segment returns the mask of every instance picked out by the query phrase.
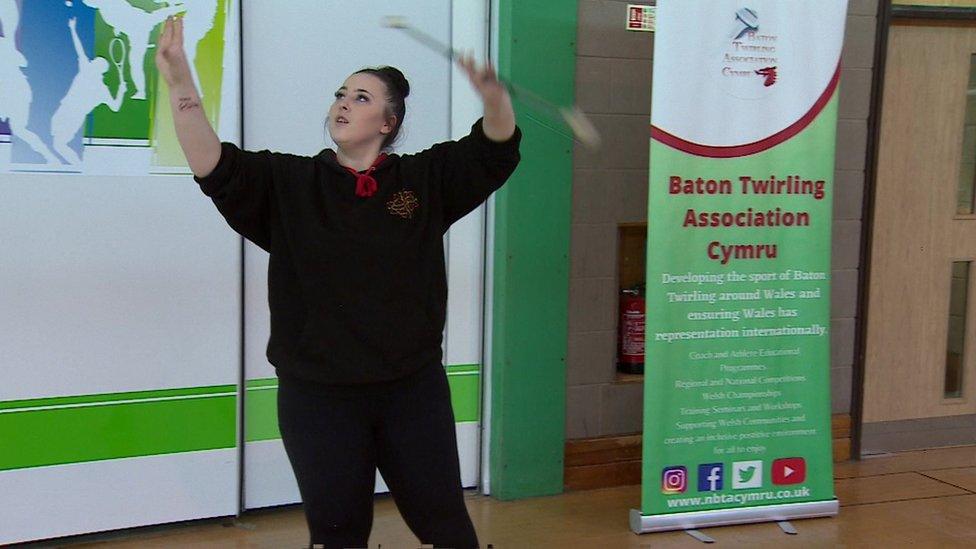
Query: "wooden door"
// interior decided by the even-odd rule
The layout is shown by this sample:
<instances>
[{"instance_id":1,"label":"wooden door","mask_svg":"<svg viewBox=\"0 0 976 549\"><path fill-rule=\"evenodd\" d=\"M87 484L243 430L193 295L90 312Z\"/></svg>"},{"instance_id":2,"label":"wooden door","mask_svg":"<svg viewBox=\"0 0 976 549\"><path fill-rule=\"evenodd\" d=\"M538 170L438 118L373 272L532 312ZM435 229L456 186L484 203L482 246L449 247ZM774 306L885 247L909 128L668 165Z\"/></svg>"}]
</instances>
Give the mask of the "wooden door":
<instances>
[{"instance_id":1,"label":"wooden door","mask_svg":"<svg viewBox=\"0 0 976 549\"><path fill-rule=\"evenodd\" d=\"M971 298L976 277L976 216L973 209L973 165L976 152L976 64L976 24L924 23L896 24L890 30L883 99L869 289L863 417L864 424L976 414L976 372L974 368L976 321Z\"/></svg>"}]
</instances>

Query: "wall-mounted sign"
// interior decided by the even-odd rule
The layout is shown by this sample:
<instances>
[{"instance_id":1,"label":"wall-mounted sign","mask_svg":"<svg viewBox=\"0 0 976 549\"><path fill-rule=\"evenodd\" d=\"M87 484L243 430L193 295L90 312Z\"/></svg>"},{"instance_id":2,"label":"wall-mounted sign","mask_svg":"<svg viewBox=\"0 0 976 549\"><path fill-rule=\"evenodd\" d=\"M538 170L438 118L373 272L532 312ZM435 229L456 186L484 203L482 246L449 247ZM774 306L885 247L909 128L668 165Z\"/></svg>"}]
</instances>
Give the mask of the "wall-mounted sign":
<instances>
[{"instance_id":1,"label":"wall-mounted sign","mask_svg":"<svg viewBox=\"0 0 976 549\"><path fill-rule=\"evenodd\" d=\"M627 22L626 26L627 30L652 32L655 30L656 16L656 6L628 4L627 9Z\"/></svg>"}]
</instances>

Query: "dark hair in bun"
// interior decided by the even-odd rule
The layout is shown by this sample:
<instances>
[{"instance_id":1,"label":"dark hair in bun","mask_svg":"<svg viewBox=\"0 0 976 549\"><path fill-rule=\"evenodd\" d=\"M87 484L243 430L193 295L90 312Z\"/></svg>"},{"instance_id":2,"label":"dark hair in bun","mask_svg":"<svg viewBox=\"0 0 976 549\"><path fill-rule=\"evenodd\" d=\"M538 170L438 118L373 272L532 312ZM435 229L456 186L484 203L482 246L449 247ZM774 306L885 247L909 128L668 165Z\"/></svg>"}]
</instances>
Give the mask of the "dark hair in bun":
<instances>
[{"instance_id":1,"label":"dark hair in bun","mask_svg":"<svg viewBox=\"0 0 976 549\"><path fill-rule=\"evenodd\" d=\"M410 91L409 83L401 71L394 67L384 66L373 68L364 68L355 74L365 73L373 75L380 79L385 84L387 91L388 114L396 116L396 124L391 133L387 135L382 144L383 148L390 147L397 137L405 117L405 100Z\"/></svg>"}]
</instances>

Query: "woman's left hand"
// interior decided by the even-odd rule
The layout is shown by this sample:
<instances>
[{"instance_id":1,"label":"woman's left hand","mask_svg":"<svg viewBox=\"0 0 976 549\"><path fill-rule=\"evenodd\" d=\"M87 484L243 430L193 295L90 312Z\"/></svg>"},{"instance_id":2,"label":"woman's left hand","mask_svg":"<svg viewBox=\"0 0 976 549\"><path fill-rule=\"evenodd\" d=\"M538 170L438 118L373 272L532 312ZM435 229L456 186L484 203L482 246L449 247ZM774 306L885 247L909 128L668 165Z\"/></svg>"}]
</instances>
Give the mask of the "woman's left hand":
<instances>
[{"instance_id":1,"label":"woman's left hand","mask_svg":"<svg viewBox=\"0 0 976 549\"><path fill-rule=\"evenodd\" d=\"M483 131L490 140L500 142L508 140L513 134L516 128L515 118L510 95L505 84L500 81L490 63L483 67L479 67L470 55L460 55L457 60L457 65L465 71L472 85L481 97L484 105Z\"/></svg>"},{"instance_id":2,"label":"woman's left hand","mask_svg":"<svg viewBox=\"0 0 976 549\"><path fill-rule=\"evenodd\" d=\"M508 91L504 84L499 81L493 67L489 64L482 66L478 66L473 57L466 55L462 55L457 58L457 65L464 70L468 77L472 85L482 98L483 102L487 105L497 105L508 98Z\"/></svg>"}]
</instances>

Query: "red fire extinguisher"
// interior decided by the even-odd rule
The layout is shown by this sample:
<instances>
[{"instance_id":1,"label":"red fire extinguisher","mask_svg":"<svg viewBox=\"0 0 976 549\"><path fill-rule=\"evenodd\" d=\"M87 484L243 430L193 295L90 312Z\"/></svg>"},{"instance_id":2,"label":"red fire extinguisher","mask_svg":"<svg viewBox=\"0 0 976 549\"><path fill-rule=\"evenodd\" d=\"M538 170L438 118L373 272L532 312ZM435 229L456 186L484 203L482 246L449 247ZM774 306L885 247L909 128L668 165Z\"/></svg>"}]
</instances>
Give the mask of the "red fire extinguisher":
<instances>
[{"instance_id":1,"label":"red fire extinguisher","mask_svg":"<svg viewBox=\"0 0 976 549\"><path fill-rule=\"evenodd\" d=\"M642 286L622 290L620 297L620 315L618 331L618 371L633 374L643 374L644 370L645 338L645 298Z\"/></svg>"}]
</instances>

